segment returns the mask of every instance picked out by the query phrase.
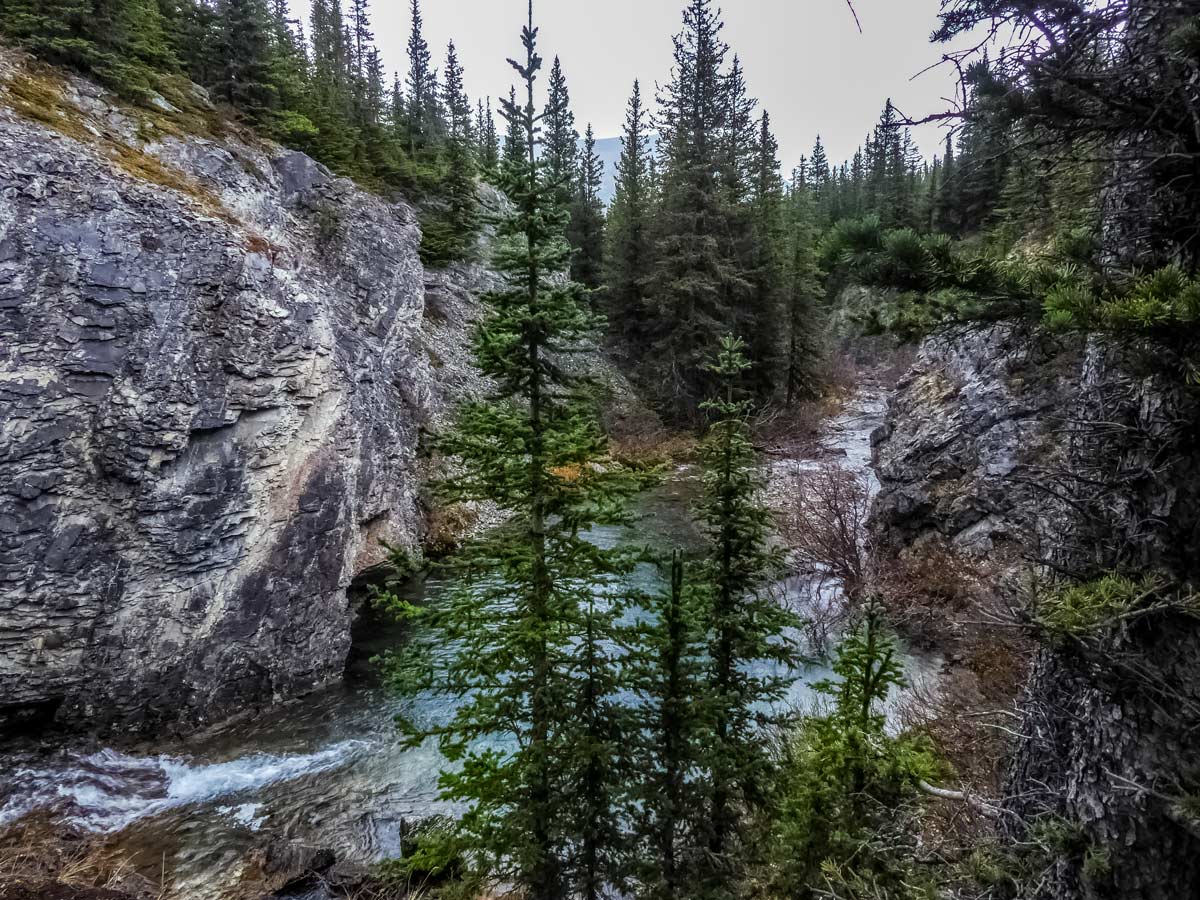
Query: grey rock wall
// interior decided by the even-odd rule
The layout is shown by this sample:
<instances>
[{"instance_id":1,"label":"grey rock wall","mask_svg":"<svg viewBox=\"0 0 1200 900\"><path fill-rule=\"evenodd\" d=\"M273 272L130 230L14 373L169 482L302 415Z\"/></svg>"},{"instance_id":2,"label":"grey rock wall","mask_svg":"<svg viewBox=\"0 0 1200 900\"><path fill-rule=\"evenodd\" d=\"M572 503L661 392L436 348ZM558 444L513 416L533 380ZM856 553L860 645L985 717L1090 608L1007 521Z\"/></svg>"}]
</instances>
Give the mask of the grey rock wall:
<instances>
[{"instance_id":1,"label":"grey rock wall","mask_svg":"<svg viewBox=\"0 0 1200 900\"><path fill-rule=\"evenodd\" d=\"M419 233L411 209L359 190L302 155L225 137L221 141L163 136L142 141L143 123L84 81L70 81L62 93L70 124L52 128L16 114L0 89L0 618L0 712L40 706L68 722L146 730L170 722L200 723L258 701L297 694L341 676L349 640L348 582L382 556L379 540L413 544L420 534L416 454L436 389L422 335L426 277L417 255ZM18 71L13 57L0 55L0 85ZM150 164L148 181L128 160Z\"/></svg>"},{"instance_id":2,"label":"grey rock wall","mask_svg":"<svg viewBox=\"0 0 1200 900\"><path fill-rule=\"evenodd\" d=\"M925 341L913 370L899 384L884 427L876 434L876 461L882 486L872 516L876 542L889 553L902 553L931 539L945 540L996 565L1001 574L1019 576L1032 570L1067 572L1087 579L1109 570L1162 572L1167 578L1194 582L1200 575L1200 396L1179 377L1183 368L1167 349L1148 343L1079 336L1053 336L1029 325L999 325L976 329L954 328ZM1190 616L1150 616L1093 639L1047 640L1038 652L1020 707L1009 789L1008 829L1020 837L1025 824L1050 815L1078 829L1081 845L1062 853L1029 897L1066 900L1130 897L1153 900L1200 895L1200 825L1184 821L1169 798L1194 790L1200 760L1200 625ZM1025 580L1016 576L999 587L1017 607L1028 599L1014 589Z\"/></svg>"}]
</instances>

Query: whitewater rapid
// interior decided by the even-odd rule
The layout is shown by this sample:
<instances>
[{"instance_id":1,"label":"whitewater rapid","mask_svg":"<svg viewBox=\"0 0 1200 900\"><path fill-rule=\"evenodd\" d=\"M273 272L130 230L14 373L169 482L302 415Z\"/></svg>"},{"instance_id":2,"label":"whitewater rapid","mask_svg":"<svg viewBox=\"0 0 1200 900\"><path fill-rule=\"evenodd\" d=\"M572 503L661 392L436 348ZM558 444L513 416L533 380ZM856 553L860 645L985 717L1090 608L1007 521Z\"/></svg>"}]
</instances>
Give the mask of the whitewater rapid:
<instances>
[{"instance_id":1,"label":"whitewater rapid","mask_svg":"<svg viewBox=\"0 0 1200 900\"><path fill-rule=\"evenodd\" d=\"M52 766L18 766L9 772L0 793L0 828L35 810L48 811L65 822L96 833L115 833L134 823L184 806L250 797L263 788L343 767L376 748L371 741L345 740L317 752L287 756L254 753L224 762L205 764L170 756L139 757L108 749L88 754L69 753ZM223 807L234 819L248 826L260 823L258 802Z\"/></svg>"}]
</instances>

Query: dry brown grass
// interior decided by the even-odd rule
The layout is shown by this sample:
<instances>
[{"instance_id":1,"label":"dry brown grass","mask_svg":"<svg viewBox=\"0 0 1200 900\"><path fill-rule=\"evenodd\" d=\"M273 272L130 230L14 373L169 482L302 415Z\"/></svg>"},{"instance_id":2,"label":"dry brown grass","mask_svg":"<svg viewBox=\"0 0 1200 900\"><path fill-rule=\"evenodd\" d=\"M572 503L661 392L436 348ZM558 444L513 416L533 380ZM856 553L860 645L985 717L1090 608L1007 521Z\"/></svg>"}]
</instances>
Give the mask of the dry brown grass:
<instances>
[{"instance_id":1,"label":"dry brown grass","mask_svg":"<svg viewBox=\"0 0 1200 900\"><path fill-rule=\"evenodd\" d=\"M30 815L0 831L0 898L10 896L48 896L65 888L111 892L135 900L161 900L167 895L163 886L138 873L130 860L103 837L86 834L54 822L47 817Z\"/></svg>"},{"instance_id":2,"label":"dry brown grass","mask_svg":"<svg viewBox=\"0 0 1200 900\"><path fill-rule=\"evenodd\" d=\"M947 780L974 797L1000 797L1017 721L1016 704L1027 675L1032 648L1022 629L1005 627L1005 606L995 589L999 574L984 561L962 553L944 540L930 539L908 548L896 558L883 558L870 552L867 530L869 506L865 481L833 463L797 474L791 507L783 515L782 533L802 567L841 582L851 602L869 595L882 599L890 621L910 645L941 656L945 664L934 683L914 686L899 712L902 726L928 735L951 770ZM994 821L968 804L938 804L925 825L927 844L948 850L967 847L994 826Z\"/></svg>"},{"instance_id":3,"label":"dry brown grass","mask_svg":"<svg viewBox=\"0 0 1200 900\"><path fill-rule=\"evenodd\" d=\"M881 575L882 595L898 628L910 642L940 655L945 660L936 686L916 687L906 698L898 714L905 727L929 735L939 756L951 769L946 780L975 798L1001 798L1020 719L1017 703L1027 678L1033 647L1029 637L1019 628L1007 627L1005 606L994 588L999 574L987 562L965 556L944 542L930 541L906 551L900 559L890 561ZM969 804L943 803L932 805L924 837L929 846L949 859L959 855L993 833L997 821Z\"/></svg>"},{"instance_id":4,"label":"dry brown grass","mask_svg":"<svg viewBox=\"0 0 1200 900\"><path fill-rule=\"evenodd\" d=\"M690 461L696 457L698 437L692 432L659 430L646 434L626 434L612 440L609 448L611 456L619 463L630 468L644 471L665 465Z\"/></svg>"},{"instance_id":5,"label":"dry brown grass","mask_svg":"<svg viewBox=\"0 0 1200 900\"><path fill-rule=\"evenodd\" d=\"M93 137L84 126L82 115L78 109L65 100L66 83L53 69L40 63L30 62L3 85L7 101L18 115L46 126L64 135L85 142Z\"/></svg>"},{"instance_id":6,"label":"dry brown grass","mask_svg":"<svg viewBox=\"0 0 1200 900\"><path fill-rule=\"evenodd\" d=\"M427 527L423 542L423 549L426 555L435 558L442 557L456 550L478 520L478 514L470 507L464 504L436 505L429 509L426 519Z\"/></svg>"}]
</instances>

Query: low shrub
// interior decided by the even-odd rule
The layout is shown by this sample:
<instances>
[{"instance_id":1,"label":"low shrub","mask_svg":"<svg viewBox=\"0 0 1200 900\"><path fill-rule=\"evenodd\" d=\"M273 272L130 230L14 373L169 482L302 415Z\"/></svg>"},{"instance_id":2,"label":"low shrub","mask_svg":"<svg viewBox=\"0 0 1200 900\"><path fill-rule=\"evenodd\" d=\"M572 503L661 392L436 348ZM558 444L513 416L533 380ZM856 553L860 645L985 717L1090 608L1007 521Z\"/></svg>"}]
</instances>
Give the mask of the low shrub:
<instances>
[{"instance_id":1,"label":"low shrub","mask_svg":"<svg viewBox=\"0 0 1200 900\"><path fill-rule=\"evenodd\" d=\"M1083 232L1056 246L1055 255L1041 259L1006 258L950 240L946 235L920 235L909 229L885 231L876 218L840 222L826 235L822 258L835 280L889 289L890 295L866 313L859 322L867 333L892 333L904 340L915 339L946 323L1000 320L1013 317L1040 318L1050 329L1147 333L1168 336L1175 341L1200 338L1200 279L1175 265L1122 281L1108 281L1078 263L1078 251L1086 236Z\"/></svg>"},{"instance_id":2,"label":"low shrub","mask_svg":"<svg viewBox=\"0 0 1200 900\"><path fill-rule=\"evenodd\" d=\"M1044 593L1038 600L1034 612L1035 621L1049 632L1062 636L1083 637L1095 634L1141 608L1155 598L1163 586L1161 582L1151 577L1134 580L1112 574L1094 581L1064 587Z\"/></svg>"}]
</instances>

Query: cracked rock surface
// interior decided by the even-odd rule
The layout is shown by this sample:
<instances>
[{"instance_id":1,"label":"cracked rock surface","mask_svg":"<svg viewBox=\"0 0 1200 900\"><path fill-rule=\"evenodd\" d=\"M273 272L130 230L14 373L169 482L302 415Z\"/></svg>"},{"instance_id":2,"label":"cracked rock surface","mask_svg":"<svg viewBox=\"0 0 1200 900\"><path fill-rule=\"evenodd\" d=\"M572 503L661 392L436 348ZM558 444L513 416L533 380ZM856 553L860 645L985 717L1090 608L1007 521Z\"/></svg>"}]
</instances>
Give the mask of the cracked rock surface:
<instances>
[{"instance_id":1,"label":"cracked rock surface","mask_svg":"<svg viewBox=\"0 0 1200 900\"><path fill-rule=\"evenodd\" d=\"M43 707L69 723L147 731L167 723L202 723L256 702L302 693L341 676L349 643L348 585L354 576L382 558L381 540L412 546L420 537L416 451L438 393L422 333L427 278L417 255L420 234L410 207L364 192L301 154L226 138L137 138L137 123L86 81L63 82L63 103L83 128L44 124L19 115L2 92L17 64L0 56L0 420L0 711ZM180 180L181 188L141 178L113 161L111 147L123 147Z\"/></svg>"},{"instance_id":2,"label":"cracked rock surface","mask_svg":"<svg viewBox=\"0 0 1200 900\"><path fill-rule=\"evenodd\" d=\"M930 540L947 540L961 550L984 557L1004 576L998 586L1016 607L1030 602L1024 578L1036 561L1087 580L1108 571L1151 573L1186 582L1200 578L1200 396L1179 377L1184 368L1168 347L1135 338L1051 335L1031 325L999 324L984 328L951 328L924 341L914 369L899 384L884 425L874 437L881 489L872 514L874 537L888 552L904 553ZM1004 824L1020 838L1020 824L1049 814L1076 827L1088 846L1102 848L1108 865L1088 868L1084 854L1063 854L1045 874L1030 900L1101 900L1115 896L1159 900L1200 896L1196 827L1160 785L1177 792L1200 772L1200 745L1194 737L1200 701L1200 626L1194 616L1175 613L1040 643L1019 707Z\"/></svg>"}]
</instances>

